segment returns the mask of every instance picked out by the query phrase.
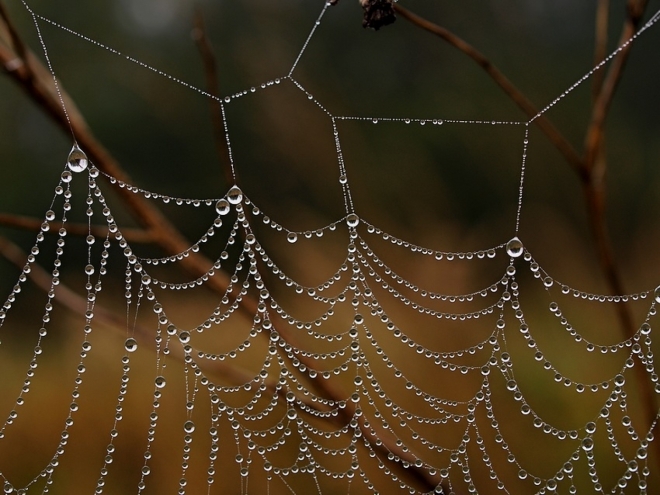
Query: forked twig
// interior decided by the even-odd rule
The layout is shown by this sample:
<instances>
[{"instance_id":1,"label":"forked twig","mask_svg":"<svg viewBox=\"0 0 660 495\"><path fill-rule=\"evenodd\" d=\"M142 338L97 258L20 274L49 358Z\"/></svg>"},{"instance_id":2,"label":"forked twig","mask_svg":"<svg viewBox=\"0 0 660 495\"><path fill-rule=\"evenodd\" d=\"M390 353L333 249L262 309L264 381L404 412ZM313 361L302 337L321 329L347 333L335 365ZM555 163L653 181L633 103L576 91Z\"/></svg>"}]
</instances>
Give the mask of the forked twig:
<instances>
[{"instance_id":1,"label":"forked twig","mask_svg":"<svg viewBox=\"0 0 660 495\"><path fill-rule=\"evenodd\" d=\"M604 123L632 46L628 45L611 63L606 74L601 70L596 72L593 87L594 101L591 119L586 133L583 156L579 155L561 133L542 115L535 119L535 123L560 152L578 176L582 184L589 222L602 270L611 293L615 295L625 294L607 227L605 189L606 160L604 154ZM528 99L480 52L447 29L437 25L395 4L396 12L415 25L440 37L476 62L529 117L535 116L538 112ZM647 378L643 365L637 357L635 371L642 398L642 402L648 424L653 426L658 413L653 389ZM649 0L627 0L627 15L619 41L620 45L627 41L637 32ZM608 0L600 0L597 12L596 56L599 63L606 54ZM622 332L627 340L637 332L628 303L620 302L616 309ZM660 442L653 443L660 463Z\"/></svg>"}]
</instances>

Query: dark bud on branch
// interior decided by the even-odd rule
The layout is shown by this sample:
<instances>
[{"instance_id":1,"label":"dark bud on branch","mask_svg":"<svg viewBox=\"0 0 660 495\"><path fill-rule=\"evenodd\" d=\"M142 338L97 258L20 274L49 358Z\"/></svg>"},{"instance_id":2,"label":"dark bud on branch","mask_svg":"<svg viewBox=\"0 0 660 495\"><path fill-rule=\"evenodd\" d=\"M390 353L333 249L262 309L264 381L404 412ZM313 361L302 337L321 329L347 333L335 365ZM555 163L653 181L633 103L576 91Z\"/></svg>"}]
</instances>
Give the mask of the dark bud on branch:
<instances>
[{"instance_id":1,"label":"dark bud on branch","mask_svg":"<svg viewBox=\"0 0 660 495\"><path fill-rule=\"evenodd\" d=\"M391 0L360 0L360 2L364 11L363 27L377 30L381 27L391 24L396 20L396 14Z\"/></svg>"}]
</instances>

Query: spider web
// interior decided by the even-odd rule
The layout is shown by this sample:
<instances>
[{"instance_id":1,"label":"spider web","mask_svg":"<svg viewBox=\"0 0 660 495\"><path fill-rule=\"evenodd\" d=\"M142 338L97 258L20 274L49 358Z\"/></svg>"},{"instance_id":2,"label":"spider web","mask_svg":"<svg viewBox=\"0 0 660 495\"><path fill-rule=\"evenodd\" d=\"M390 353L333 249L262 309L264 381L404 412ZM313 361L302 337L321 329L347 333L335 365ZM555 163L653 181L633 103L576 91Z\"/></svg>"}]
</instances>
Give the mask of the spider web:
<instances>
[{"instance_id":1,"label":"spider web","mask_svg":"<svg viewBox=\"0 0 660 495\"><path fill-rule=\"evenodd\" d=\"M235 184L221 197L203 199L178 197L144 189L99 171L75 142L42 225L17 282L0 312L4 333L30 279L47 290L32 356L22 376L3 358L4 374L20 389L0 430L0 444L5 452L18 448L20 437L13 434L48 363L42 347L57 315L55 301L77 310L84 318L66 324L80 330L80 355L67 361L72 388L61 430L43 465L21 483L0 466L5 493L58 492L60 468L72 443L87 436L75 425L84 408L94 406L82 393L97 396L87 384L97 345L112 345L100 336L108 325L120 326L127 337L115 361L121 363L111 427L102 429L107 444L99 454L95 494L108 492L114 476L132 484L126 491L148 492L155 479L177 471L177 493L272 493L478 493L576 493L579 486L601 493L648 492L652 466L648 460L656 421L649 427L633 403L637 395L630 371L642 365L656 393L660 393L651 345L660 288L619 296L587 293L561 282L538 263L519 235L531 125L658 21L658 12L634 35L528 121L399 118L337 115L297 80L294 74L328 9L326 3L288 74L219 98L29 10L34 19L49 67L55 77L38 24L46 22L221 103L233 178L242 164L232 151L232 123L225 110L253 94L288 87L298 91L328 119L336 148L338 185L344 201L345 216L313 230L294 231L272 219ZM466 252L439 251L399 239L360 216L351 192L350 170L342 151L342 125L351 120L371 125L426 126L443 130L458 126L474 128L509 126L519 130L520 178L515 218L500 244ZM107 198L112 188L122 188L153 202L212 216L206 232L186 250L174 256L150 257L128 239ZM345 258L326 281L309 287L283 271L261 239L264 229L292 245L339 235L345 241ZM396 270L386 256L400 250L442 273L456 263L495 264L500 273L492 282L463 294L443 293L417 285ZM631 302L645 306L635 335L615 343L598 343L570 317L576 302L604 306ZM564 389L570 405L588 397L588 416L579 423L545 415L532 381L515 373L516 362L531 362ZM583 380L565 360L546 357L544 347L550 331L584 361L612 358L607 366L594 365L596 380ZM82 299L62 284L63 259L83 241ZM530 427L529 440L557 453L548 467L532 463L511 435L515 428ZM215 303L203 316L196 308L192 325L179 294L206 286L216 291ZM142 414L141 457L123 467L125 423ZM177 281L175 267L202 251L213 259L206 274L191 280ZM553 322L538 323L522 291L544 295ZM67 220L78 209L85 211L90 229L80 242L68 235ZM123 293L125 318L101 306L108 292ZM438 345L446 333L460 333L464 347L448 349ZM160 452L178 448L180 463L163 467ZM112 267L124 275L124 287L118 290L107 278ZM108 236L100 238L91 226L98 219L108 227ZM49 256L53 267L46 273L36 261ZM168 415L169 409L183 408L185 417ZM147 406L135 404L148 393L152 399Z\"/></svg>"}]
</instances>

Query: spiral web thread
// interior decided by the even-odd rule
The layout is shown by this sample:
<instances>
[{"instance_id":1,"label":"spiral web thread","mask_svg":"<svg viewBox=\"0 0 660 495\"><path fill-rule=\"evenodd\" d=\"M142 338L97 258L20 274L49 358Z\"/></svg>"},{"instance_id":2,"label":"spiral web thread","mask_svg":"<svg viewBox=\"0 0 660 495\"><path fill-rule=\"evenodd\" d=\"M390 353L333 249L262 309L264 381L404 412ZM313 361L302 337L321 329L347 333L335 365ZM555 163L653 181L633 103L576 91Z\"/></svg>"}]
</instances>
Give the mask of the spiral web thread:
<instances>
[{"instance_id":1,"label":"spiral web thread","mask_svg":"<svg viewBox=\"0 0 660 495\"><path fill-rule=\"evenodd\" d=\"M294 73L326 12L326 4L287 75L217 100L224 107L255 92L292 84L332 122L338 162L338 180L345 202L346 216L315 230L295 232L270 219L236 184L221 198L197 199L170 197L105 176L113 187L124 188L151 201L214 211L215 217L207 232L185 252L160 258L143 257L124 237L97 179L102 174L75 145L18 281L0 311L2 327L34 268L54 221L60 220L47 299L32 358L14 405L0 428L0 446L8 448L6 436L20 417L39 369L43 341L47 338L67 240L67 213L75 206L73 184L87 174L86 206L90 229L87 238L85 325L68 414L50 462L21 488L0 470L5 494L47 493L57 486L58 467L70 441L88 361L94 356L90 337L96 330L95 311L112 258L125 264L127 332L115 418L94 493L102 493L112 473L116 439L122 434L123 403L130 391L131 358L144 341L135 331L139 316L153 313L155 358L153 401L137 493L148 490L159 429L159 408L173 380L181 378L185 384L187 420L182 425L183 449L178 494L187 493L194 445L206 446L207 493L221 493L218 481L226 467L219 465L219 450L236 448L241 494L262 479L268 492L283 489L295 493L295 478L306 479L305 493L345 492L474 493L513 493L501 472L512 472L528 493L576 493L578 470L582 468L592 490L601 493L647 492L651 469L647 461L653 426L637 424L629 415L627 379L633 366L644 366L657 394L660 390L651 347L660 288L618 297L586 293L562 283L541 267L518 237L530 124L658 21L657 12L636 35L572 85L532 119L521 122L337 116L295 79ZM356 214L350 190L349 171L342 154L340 124L348 120L439 126L520 126L522 143L521 174L515 229L508 242L472 252L446 252L415 245L385 232ZM547 360L536 337L541 330L526 320L519 279L526 271L532 274L524 283L537 284L548 294L549 311L584 354L609 354L619 359L620 369L596 383L583 383L562 370L567 363ZM535 360L569 392L603 397L599 412L579 427L565 430L535 411L514 372L513 354L506 343L517 331ZM383 241L434 263L503 261L504 272L494 283L467 294L442 294L419 287L394 271L376 252ZM263 224L293 244L338 231L347 238L346 257L333 276L315 287L304 286L280 270L256 236ZM561 309L573 299L609 304L639 301L649 307L633 337L608 346L590 341L571 324ZM222 271L230 274L229 285L214 309L195 326L180 327L162 295L205 285ZM565 446L566 458L548 474L536 473L521 453L508 444L505 425L522 421ZM447 324L458 325L472 343L463 349L446 351L428 347L386 311L379 299L390 298L426 319L433 332L452 331ZM187 282L170 282L155 275L198 251L227 233L208 273ZM206 370L218 363L232 363L261 347L261 369L243 383L227 385ZM246 339L234 349L216 353L203 337L235 332L242 302L251 297L258 301ZM405 349L430 377L441 371L469 385L457 399L453 388L442 395L443 385L406 377L406 353L386 351L395 345ZM313 319L300 320L272 295L265 280L279 280L307 304L325 308ZM213 99L212 95L31 11L36 23L40 19ZM595 445L613 454L618 478L610 488L602 485ZM436 486L429 492L400 474L395 464L424 473ZM513 399L519 412L514 419L499 416L494 396ZM340 383L344 393L340 400L323 397L314 382ZM110 234L103 240L92 235L92 218L106 223ZM175 377L170 354L182 355L182 377ZM314 345L293 345L284 335L298 335ZM333 321L344 312L353 316L348 325Z\"/></svg>"}]
</instances>

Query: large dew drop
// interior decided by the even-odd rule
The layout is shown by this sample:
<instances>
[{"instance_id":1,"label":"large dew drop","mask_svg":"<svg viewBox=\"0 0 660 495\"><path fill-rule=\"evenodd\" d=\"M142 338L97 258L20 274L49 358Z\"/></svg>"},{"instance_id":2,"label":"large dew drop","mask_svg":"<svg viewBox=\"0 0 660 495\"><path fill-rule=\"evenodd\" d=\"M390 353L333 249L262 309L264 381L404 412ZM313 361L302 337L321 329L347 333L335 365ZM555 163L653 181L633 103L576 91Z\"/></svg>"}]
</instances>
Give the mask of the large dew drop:
<instances>
[{"instance_id":1,"label":"large dew drop","mask_svg":"<svg viewBox=\"0 0 660 495\"><path fill-rule=\"evenodd\" d=\"M164 377L162 376L157 376L155 380L155 384L157 388L161 389L161 388L165 387L166 383L166 381Z\"/></svg>"},{"instance_id":2,"label":"large dew drop","mask_svg":"<svg viewBox=\"0 0 660 495\"><path fill-rule=\"evenodd\" d=\"M660 303L660 286L659 286L655 289L654 294L654 298L656 302L656 303Z\"/></svg>"},{"instance_id":3,"label":"large dew drop","mask_svg":"<svg viewBox=\"0 0 660 495\"><path fill-rule=\"evenodd\" d=\"M358 226L359 222L359 217L354 213L350 213L346 218L347 224L350 228L354 228Z\"/></svg>"},{"instance_id":4,"label":"large dew drop","mask_svg":"<svg viewBox=\"0 0 660 495\"><path fill-rule=\"evenodd\" d=\"M594 443L591 437L585 437L582 441L582 449L587 452L591 451L594 447Z\"/></svg>"},{"instance_id":5,"label":"large dew drop","mask_svg":"<svg viewBox=\"0 0 660 495\"><path fill-rule=\"evenodd\" d=\"M230 206L228 201L224 199L220 199L216 204L216 210L219 215L226 215L228 214L230 210Z\"/></svg>"},{"instance_id":6,"label":"large dew drop","mask_svg":"<svg viewBox=\"0 0 660 495\"><path fill-rule=\"evenodd\" d=\"M231 204L236 205L242 202L243 196L241 189L237 186L233 186L228 192L227 195L227 199Z\"/></svg>"},{"instance_id":7,"label":"large dew drop","mask_svg":"<svg viewBox=\"0 0 660 495\"><path fill-rule=\"evenodd\" d=\"M88 159L85 153L76 145L74 145L71 150L68 157L67 164L68 168L73 172L79 173L87 169L88 165Z\"/></svg>"},{"instance_id":8,"label":"large dew drop","mask_svg":"<svg viewBox=\"0 0 660 495\"><path fill-rule=\"evenodd\" d=\"M506 246L506 250L508 255L514 258L520 257L523 253L523 245L521 241L520 241L518 237L514 237L508 242Z\"/></svg>"},{"instance_id":9,"label":"large dew drop","mask_svg":"<svg viewBox=\"0 0 660 495\"><path fill-rule=\"evenodd\" d=\"M136 340L132 338L128 338L125 342L125 348L127 352L131 352L131 353L137 350L138 345Z\"/></svg>"}]
</instances>

